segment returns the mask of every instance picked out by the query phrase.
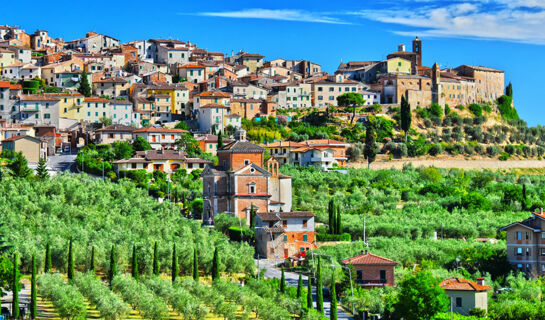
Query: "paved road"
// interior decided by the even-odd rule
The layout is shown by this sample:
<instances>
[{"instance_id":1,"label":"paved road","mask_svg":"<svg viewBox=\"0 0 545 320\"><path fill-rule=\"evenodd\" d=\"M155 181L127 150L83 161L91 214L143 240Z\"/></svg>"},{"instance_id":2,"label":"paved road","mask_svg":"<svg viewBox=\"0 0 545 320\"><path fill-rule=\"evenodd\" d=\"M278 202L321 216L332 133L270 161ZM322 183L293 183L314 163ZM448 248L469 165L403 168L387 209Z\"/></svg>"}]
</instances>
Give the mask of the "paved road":
<instances>
[{"instance_id":1,"label":"paved road","mask_svg":"<svg viewBox=\"0 0 545 320\"><path fill-rule=\"evenodd\" d=\"M265 277L270 278L281 278L281 270L275 268L276 262L268 260L262 259L258 262L256 259L256 265L258 265L260 269L266 269ZM285 272L286 281L290 286L297 287L298 285L299 274L292 272ZM354 318L349 315L342 309L338 303L338 320L354 320ZM324 308L325 316L329 318L330 312L330 302L328 297L324 293ZM304 275L302 277L304 286L306 289L307 285L308 277ZM315 288L313 285L313 299L316 303L316 295Z\"/></svg>"},{"instance_id":2,"label":"paved road","mask_svg":"<svg viewBox=\"0 0 545 320\"><path fill-rule=\"evenodd\" d=\"M70 170L71 166L75 162L76 154L62 154L58 155L50 156L48 158L47 165L50 172L51 173L56 174L54 173Z\"/></svg>"}]
</instances>

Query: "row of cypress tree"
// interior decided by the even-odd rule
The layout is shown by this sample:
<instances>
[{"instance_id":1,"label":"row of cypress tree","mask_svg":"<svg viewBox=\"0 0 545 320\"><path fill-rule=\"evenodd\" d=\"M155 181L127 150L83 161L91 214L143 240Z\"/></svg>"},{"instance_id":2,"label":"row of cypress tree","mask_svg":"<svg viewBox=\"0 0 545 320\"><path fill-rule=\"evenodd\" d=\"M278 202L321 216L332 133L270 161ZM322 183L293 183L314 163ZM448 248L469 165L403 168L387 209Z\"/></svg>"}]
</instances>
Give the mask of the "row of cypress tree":
<instances>
[{"instance_id":1,"label":"row of cypress tree","mask_svg":"<svg viewBox=\"0 0 545 320\"><path fill-rule=\"evenodd\" d=\"M342 223L341 212L339 207L336 203L334 199L335 198L331 198L328 205L329 224L329 228L328 230L330 234L337 234L337 235L342 233Z\"/></svg>"}]
</instances>

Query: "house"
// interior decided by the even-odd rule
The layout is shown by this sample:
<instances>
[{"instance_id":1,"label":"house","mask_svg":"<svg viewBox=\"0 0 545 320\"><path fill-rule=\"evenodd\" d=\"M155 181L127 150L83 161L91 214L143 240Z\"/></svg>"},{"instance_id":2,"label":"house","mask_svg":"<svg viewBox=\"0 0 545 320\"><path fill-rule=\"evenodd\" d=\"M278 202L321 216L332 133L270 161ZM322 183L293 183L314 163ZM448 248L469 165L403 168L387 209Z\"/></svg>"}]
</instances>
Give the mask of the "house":
<instances>
[{"instance_id":1,"label":"house","mask_svg":"<svg viewBox=\"0 0 545 320\"><path fill-rule=\"evenodd\" d=\"M388 60L396 58L401 58L410 62L411 66L412 74L416 74L418 67L422 66L422 41L418 37L414 37L416 38L412 41L412 52L406 51L404 43L398 46L398 51L388 54L387 57Z\"/></svg>"},{"instance_id":2,"label":"house","mask_svg":"<svg viewBox=\"0 0 545 320\"><path fill-rule=\"evenodd\" d=\"M306 252L316 248L315 241L314 214L311 212L261 212L256 214L255 229L256 251L258 255L270 259L285 259L296 256L302 252Z\"/></svg>"},{"instance_id":3,"label":"house","mask_svg":"<svg viewBox=\"0 0 545 320\"><path fill-rule=\"evenodd\" d=\"M119 40L109 36L101 34L92 31L88 32L84 38L82 38L65 42L67 49L80 50L83 52L90 53L96 53L100 52L104 49L112 47L119 47Z\"/></svg>"},{"instance_id":4,"label":"house","mask_svg":"<svg viewBox=\"0 0 545 320\"><path fill-rule=\"evenodd\" d=\"M337 97L345 93L352 92L358 92L363 90L363 86L360 82L348 79L344 79L341 75L337 75L316 81L312 83L313 102L313 106L322 107L329 105L337 106Z\"/></svg>"},{"instance_id":5,"label":"house","mask_svg":"<svg viewBox=\"0 0 545 320\"><path fill-rule=\"evenodd\" d=\"M55 126L43 125L34 125L34 136L39 139L46 144L47 148L46 147L47 156L56 154L57 147L60 147L61 143L60 134L58 134Z\"/></svg>"},{"instance_id":6,"label":"house","mask_svg":"<svg viewBox=\"0 0 545 320\"><path fill-rule=\"evenodd\" d=\"M140 121L134 119L133 106L132 102L125 100L109 100L109 116L114 124L122 124L127 126L130 125L134 125L139 128L140 124Z\"/></svg>"},{"instance_id":7,"label":"house","mask_svg":"<svg viewBox=\"0 0 545 320\"><path fill-rule=\"evenodd\" d=\"M92 123L99 123L101 118L110 118L110 105L109 107L110 100L102 98L92 97L85 97L84 99L82 111L82 120Z\"/></svg>"},{"instance_id":8,"label":"house","mask_svg":"<svg viewBox=\"0 0 545 320\"><path fill-rule=\"evenodd\" d=\"M71 93L49 93L43 94L44 97L57 98L59 102L59 117L69 119L82 120L84 116L82 111L84 104L84 98L85 98L82 94L75 92Z\"/></svg>"},{"instance_id":9,"label":"house","mask_svg":"<svg viewBox=\"0 0 545 320\"><path fill-rule=\"evenodd\" d=\"M0 48L0 70L1 70L6 66L12 65L16 63L16 57L14 52L13 51L2 48Z\"/></svg>"},{"instance_id":10,"label":"house","mask_svg":"<svg viewBox=\"0 0 545 320\"><path fill-rule=\"evenodd\" d=\"M280 84L274 86L278 93L277 99L278 108L308 108L312 106L312 88L311 84L290 82L291 83Z\"/></svg>"},{"instance_id":11,"label":"house","mask_svg":"<svg viewBox=\"0 0 545 320\"><path fill-rule=\"evenodd\" d=\"M351 144L331 139L315 139L300 142L282 141L272 143L268 143L265 147L274 158L282 165L288 163L292 165L303 166L314 166L323 170L327 170L336 167L344 167L348 159L346 153Z\"/></svg>"},{"instance_id":12,"label":"house","mask_svg":"<svg viewBox=\"0 0 545 320\"><path fill-rule=\"evenodd\" d=\"M303 143L296 142L290 141L279 141L272 143L268 143L265 147L271 156L277 160L280 165L292 163L291 151L297 149L307 146Z\"/></svg>"},{"instance_id":13,"label":"house","mask_svg":"<svg viewBox=\"0 0 545 320\"><path fill-rule=\"evenodd\" d=\"M505 77L504 71L487 67L479 66L463 65L454 69L459 76L466 77L472 79L475 84L475 100L479 102L495 102L500 96L504 95Z\"/></svg>"},{"instance_id":14,"label":"house","mask_svg":"<svg viewBox=\"0 0 545 320\"><path fill-rule=\"evenodd\" d=\"M8 81L0 81L0 119L13 123L18 112L16 105L18 101L18 97L22 91L22 86L19 84L12 84Z\"/></svg>"},{"instance_id":15,"label":"house","mask_svg":"<svg viewBox=\"0 0 545 320\"><path fill-rule=\"evenodd\" d=\"M47 143L38 138L30 136L23 135L19 136L14 136L10 138L6 139L2 141L2 150L8 150L14 152L21 152L28 162L30 164L37 164L40 158L44 158L47 159Z\"/></svg>"},{"instance_id":16,"label":"house","mask_svg":"<svg viewBox=\"0 0 545 320\"><path fill-rule=\"evenodd\" d=\"M465 315L469 315L470 311L476 308L486 311L488 310L488 292L492 287L485 285L484 278L480 277L476 282L460 278L452 278L444 280L440 283L440 287L444 289L446 294L448 295L451 301L452 311L459 314Z\"/></svg>"},{"instance_id":17,"label":"house","mask_svg":"<svg viewBox=\"0 0 545 320\"><path fill-rule=\"evenodd\" d=\"M168 176L174 173L179 169L185 169L188 174L195 170L200 170L204 169L206 165L211 163L210 161L198 158L188 158L186 153L184 151L174 150L149 150L147 151L137 151L135 156L132 158L113 161L114 169L119 176L121 171L136 170L141 169L145 170L149 173L153 173L155 171L160 171L165 172Z\"/></svg>"},{"instance_id":18,"label":"house","mask_svg":"<svg viewBox=\"0 0 545 320\"><path fill-rule=\"evenodd\" d=\"M204 81L205 79L205 67L195 64L183 64L185 65L178 66L178 75L180 78L187 79L187 81L194 83L199 83Z\"/></svg>"},{"instance_id":19,"label":"house","mask_svg":"<svg viewBox=\"0 0 545 320\"><path fill-rule=\"evenodd\" d=\"M276 103L262 99L231 99L231 113L236 114L243 118L250 120L260 116L276 116Z\"/></svg>"},{"instance_id":20,"label":"house","mask_svg":"<svg viewBox=\"0 0 545 320\"><path fill-rule=\"evenodd\" d=\"M135 128L128 126L120 124L112 124L112 125L105 127L95 131L95 140L96 144L110 144L116 141L127 141L132 142L133 138L133 132Z\"/></svg>"},{"instance_id":21,"label":"house","mask_svg":"<svg viewBox=\"0 0 545 320\"><path fill-rule=\"evenodd\" d=\"M129 91L130 85L128 81L120 77L108 77L106 78L98 79L93 82L93 91L96 95L103 96L107 96L111 98L122 97L129 97Z\"/></svg>"},{"instance_id":22,"label":"house","mask_svg":"<svg viewBox=\"0 0 545 320\"><path fill-rule=\"evenodd\" d=\"M19 123L37 125L51 125L59 128L59 116L60 98L43 95L33 95L21 95L19 100L15 106L18 112L16 118Z\"/></svg>"},{"instance_id":23,"label":"house","mask_svg":"<svg viewBox=\"0 0 545 320\"><path fill-rule=\"evenodd\" d=\"M243 65L249 68L249 72L254 74L257 70L257 69L262 67L263 65L263 60L264 56L259 54L249 53L242 51L240 51L240 52L232 57L228 58L231 63L236 63L240 65Z\"/></svg>"},{"instance_id":24,"label":"house","mask_svg":"<svg viewBox=\"0 0 545 320\"><path fill-rule=\"evenodd\" d=\"M212 221L218 213L227 212L237 217L246 219L248 224L250 221L250 212L252 205L257 213L278 212L290 212L292 203L291 177L279 174L278 169L278 164L273 158L264 164L264 148L255 144L243 140L232 142L217 150L218 166L207 166L202 174L203 180L203 213L204 221ZM262 167L266 164L266 169Z\"/></svg>"},{"instance_id":25,"label":"house","mask_svg":"<svg viewBox=\"0 0 545 320\"><path fill-rule=\"evenodd\" d=\"M360 255L343 260L342 263L352 265L356 271L356 278L355 280L357 284L365 288L381 287L386 286L394 286L394 268L398 263L392 260L367 252L362 251Z\"/></svg>"},{"instance_id":26,"label":"house","mask_svg":"<svg viewBox=\"0 0 545 320\"><path fill-rule=\"evenodd\" d=\"M195 96L193 100L193 109L195 113L200 109L200 107L205 105L212 104L220 104L226 107L230 107L230 102L231 98L229 93L218 91L210 91L208 92L203 92Z\"/></svg>"},{"instance_id":27,"label":"house","mask_svg":"<svg viewBox=\"0 0 545 320\"><path fill-rule=\"evenodd\" d=\"M145 140L149 142L151 147L156 150L167 149L173 149L175 146L175 142L180 138L182 133L187 133L187 130L177 129L173 129L150 127L145 128L137 129L133 131L133 139L140 137L144 138Z\"/></svg>"},{"instance_id":28,"label":"house","mask_svg":"<svg viewBox=\"0 0 545 320\"><path fill-rule=\"evenodd\" d=\"M228 109L225 105L214 103L205 105L201 105L198 111L198 115L199 131L206 133L211 133L214 127L216 131L224 131L225 127L225 118L229 113Z\"/></svg>"},{"instance_id":29,"label":"house","mask_svg":"<svg viewBox=\"0 0 545 320\"><path fill-rule=\"evenodd\" d=\"M169 95L171 104L170 112L173 114L179 114L183 116L186 116L190 114L189 101L189 90L184 84L176 83L174 84L158 84L152 85L147 87L147 95L149 96L158 94Z\"/></svg>"},{"instance_id":30,"label":"house","mask_svg":"<svg viewBox=\"0 0 545 320\"><path fill-rule=\"evenodd\" d=\"M533 212L530 217L522 221L515 222L501 228L502 231L506 231L507 259L509 263L519 271L524 272L530 277L536 278L545 275L545 214L542 207L538 212Z\"/></svg>"},{"instance_id":31,"label":"house","mask_svg":"<svg viewBox=\"0 0 545 320\"><path fill-rule=\"evenodd\" d=\"M415 107L419 105L424 106L429 106L432 101L432 79L427 76L390 73L378 75L376 84L371 85L371 90L380 92L381 99L383 104L400 104L402 95L406 97L411 106Z\"/></svg>"},{"instance_id":32,"label":"house","mask_svg":"<svg viewBox=\"0 0 545 320\"><path fill-rule=\"evenodd\" d=\"M200 136L195 137L196 141L197 141L202 152L207 153L209 153L213 155L216 155L218 140L218 136L216 135L209 134L205 134ZM232 139L223 139L223 141L224 145L229 143L233 141Z\"/></svg>"}]
</instances>

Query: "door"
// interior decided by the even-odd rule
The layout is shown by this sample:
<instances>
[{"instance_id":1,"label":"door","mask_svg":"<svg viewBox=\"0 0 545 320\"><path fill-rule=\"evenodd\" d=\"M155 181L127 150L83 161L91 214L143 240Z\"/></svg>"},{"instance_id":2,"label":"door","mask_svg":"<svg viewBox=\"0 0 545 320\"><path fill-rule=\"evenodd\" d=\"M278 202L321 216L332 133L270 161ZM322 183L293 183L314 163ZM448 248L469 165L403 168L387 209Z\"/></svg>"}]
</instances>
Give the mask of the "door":
<instances>
[{"instance_id":1,"label":"door","mask_svg":"<svg viewBox=\"0 0 545 320\"><path fill-rule=\"evenodd\" d=\"M386 277L386 270L380 270L380 279L381 283L385 283L387 282Z\"/></svg>"},{"instance_id":2,"label":"door","mask_svg":"<svg viewBox=\"0 0 545 320\"><path fill-rule=\"evenodd\" d=\"M284 258L288 258L288 248L284 248Z\"/></svg>"}]
</instances>

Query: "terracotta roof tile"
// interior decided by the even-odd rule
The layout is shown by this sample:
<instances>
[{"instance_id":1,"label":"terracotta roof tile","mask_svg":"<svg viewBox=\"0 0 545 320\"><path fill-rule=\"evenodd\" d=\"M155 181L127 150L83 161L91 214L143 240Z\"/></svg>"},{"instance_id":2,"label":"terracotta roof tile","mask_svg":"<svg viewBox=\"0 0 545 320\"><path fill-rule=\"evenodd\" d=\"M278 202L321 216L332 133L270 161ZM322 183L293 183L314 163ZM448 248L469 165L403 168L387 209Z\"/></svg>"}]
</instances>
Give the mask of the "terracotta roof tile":
<instances>
[{"instance_id":1,"label":"terracotta roof tile","mask_svg":"<svg viewBox=\"0 0 545 320\"><path fill-rule=\"evenodd\" d=\"M452 279L447 279L441 282L440 287L446 290L467 291L486 291L491 289L491 286L481 285L473 281L461 278L450 278Z\"/></svg>"},{"instance_id":2,"label":"terracotta roof tile","mask_svg":"<svg viewBox=\"0 0 545 320\"><path fill-rule=\"evenodd\" d=\"M134 130L133 132L136 133L179 133L188 132L187 130L177 129L160 128L150 127L145 127L147 128L142 128Z\"/></svg>"},{"instance_id":3,"label":"terracotta roof tile","mask_svg":"<svg viewBox=\"0 0 545 320\"><path fill-rule=\"evenodd\" d=\"M304 212L282 212L274 213L276 212L257 213L257 214L262 221L279 221L284 219L297 218L310 218L314 217L314 213L306 211Z\"/></svg>"},{"instance_id":4,"label":"terracotta roof tile","mask_svg":"<svg viewBox=\"0 0 545 320\"><path fill-rule=\"evenodd\" d=\"M398 263L392 260L370 253L365 253L354 257L343 260L343 264L364 265L397 265Z\"/></svg>"}]
</instances>

